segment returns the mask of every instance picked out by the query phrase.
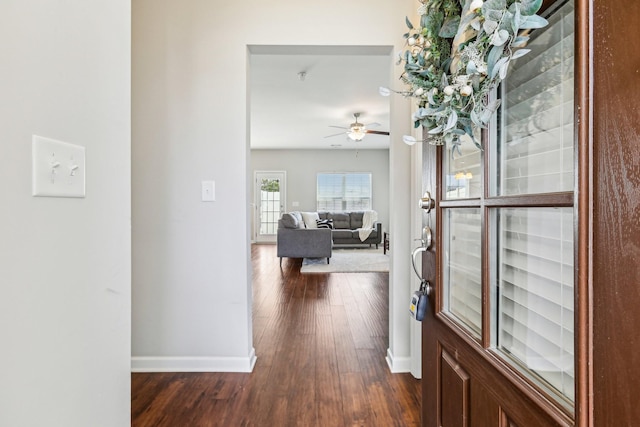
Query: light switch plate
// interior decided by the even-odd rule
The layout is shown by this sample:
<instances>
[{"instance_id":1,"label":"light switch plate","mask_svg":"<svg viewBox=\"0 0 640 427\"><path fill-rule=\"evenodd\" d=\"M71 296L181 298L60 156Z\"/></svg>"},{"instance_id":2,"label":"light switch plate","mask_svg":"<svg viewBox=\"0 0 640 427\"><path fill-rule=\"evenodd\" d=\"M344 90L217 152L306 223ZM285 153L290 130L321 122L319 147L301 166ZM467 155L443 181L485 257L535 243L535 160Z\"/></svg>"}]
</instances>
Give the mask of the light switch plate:
<instances>
[{"instance_id":1,"label":"light switch plate","mask_svg":"<svg viewBox=\"0 0 640 427\"><path fill-rule=\"evenodd\" d=\"M201 189L202 191L202 201L206 202L210 202L215 201L215 182L213 181L202 181Z\"/></svg>"},{"instance_id":2,"label":"light switch plate","mask_svg":"<svg viewBox=\"0 0 640 427\"><path fill-rule=\"evenodd\" d=\"M32 195L44 197L64 197L81 198L85 197L85 147L35 135L33 135L32 142Z\"/></svg>"}]
</instances>

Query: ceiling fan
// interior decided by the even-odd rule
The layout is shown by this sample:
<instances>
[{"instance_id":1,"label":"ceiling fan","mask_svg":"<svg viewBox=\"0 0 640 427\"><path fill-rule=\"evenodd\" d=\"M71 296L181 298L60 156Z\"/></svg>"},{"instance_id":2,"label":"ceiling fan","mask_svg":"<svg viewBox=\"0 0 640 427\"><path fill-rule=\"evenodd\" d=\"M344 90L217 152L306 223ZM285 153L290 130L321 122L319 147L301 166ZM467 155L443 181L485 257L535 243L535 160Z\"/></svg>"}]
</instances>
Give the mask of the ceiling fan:
<instances>
[{"instance_id":1,"label":"ceiling fan","mask_svg":"<svg viewBox=\"0 0 640 427\"><path fill-rule=\"evenodd\" d=\"M362 140L366 134L390 135L388 131L379 131L367 129L368 126L380 126L380 123L375 123L365 124L358 122L358 118L360 117L360 113L354 113L355 122L351 123L349 127L335 126L328 126L347 130L345 132L341 132L336 134L325 136L327 138L345 134L347 135L349 139L356 141Z\"/></svg>"}]
</instances>

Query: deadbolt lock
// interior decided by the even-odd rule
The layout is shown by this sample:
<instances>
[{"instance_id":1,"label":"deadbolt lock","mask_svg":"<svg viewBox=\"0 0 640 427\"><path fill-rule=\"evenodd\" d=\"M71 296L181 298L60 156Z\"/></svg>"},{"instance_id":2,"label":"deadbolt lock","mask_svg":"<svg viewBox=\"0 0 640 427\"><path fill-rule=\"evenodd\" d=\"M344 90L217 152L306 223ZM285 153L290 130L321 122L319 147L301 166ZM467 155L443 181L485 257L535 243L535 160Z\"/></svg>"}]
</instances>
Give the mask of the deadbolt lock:
<instances>
[{"instance_id":1,"label":"deadbolt lock","mask_svg":"<svg viewBox=\"0 0 640 427\"><path fill-rule=\"evenodd\" d=\"M432 210L431 209L435 208L435 201L431 196L430 192L426 191L421 199L420 199L419 203L419 207L422 209L426 210L427 214L428 213Z\"/></svg>"}]
</instances>

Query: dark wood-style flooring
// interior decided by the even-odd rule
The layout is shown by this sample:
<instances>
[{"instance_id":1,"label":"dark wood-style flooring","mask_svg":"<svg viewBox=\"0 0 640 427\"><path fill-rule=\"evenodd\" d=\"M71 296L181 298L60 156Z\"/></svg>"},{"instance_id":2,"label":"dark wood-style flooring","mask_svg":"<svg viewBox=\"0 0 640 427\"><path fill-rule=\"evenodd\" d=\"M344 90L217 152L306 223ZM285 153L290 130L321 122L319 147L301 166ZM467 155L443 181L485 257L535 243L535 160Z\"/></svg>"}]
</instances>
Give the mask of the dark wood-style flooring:
<instances>
[{"instance_id":1,"label":"dark wood-style flooring","mask_svg":"<svg viewBox=\"0 0 640 427\"><path fill-rule=\"evenodd\" d=\"M390 374L385 358L388 341L388 273L358 273L300 274L301 260L285 259L281 271L274 245L253 245L252 250L253 272L253 339L258 359L253 373L132 373L132 425L137 427L150 426L279 426L420 426L421 383L409 374Z\"/></svg>"}]
</instances>

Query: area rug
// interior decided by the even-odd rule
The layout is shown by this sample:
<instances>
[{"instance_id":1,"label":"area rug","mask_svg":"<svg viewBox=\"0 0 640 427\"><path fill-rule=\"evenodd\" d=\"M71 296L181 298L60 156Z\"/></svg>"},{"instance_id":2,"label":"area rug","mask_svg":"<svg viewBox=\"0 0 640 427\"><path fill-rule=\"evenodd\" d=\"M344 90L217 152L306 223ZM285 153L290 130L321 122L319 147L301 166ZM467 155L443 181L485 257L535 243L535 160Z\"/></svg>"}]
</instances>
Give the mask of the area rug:
<instances>
[{"instance_id":1,"label":"area rug","mask_svg":"<svg viewBox=\"0 0 640 427\"><path fill-rule=\"evenodd\" d=\"M389 272L389 256L382 253L382 249L346 249L334 248L332 252L332 256L328 265L326 258L304 258L300 273L321 273L344 272Z\"/></svg>"}]
</instances>

